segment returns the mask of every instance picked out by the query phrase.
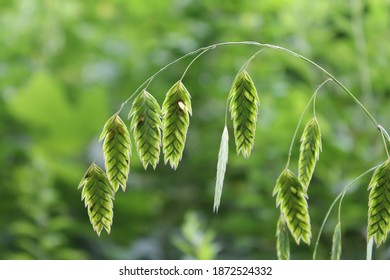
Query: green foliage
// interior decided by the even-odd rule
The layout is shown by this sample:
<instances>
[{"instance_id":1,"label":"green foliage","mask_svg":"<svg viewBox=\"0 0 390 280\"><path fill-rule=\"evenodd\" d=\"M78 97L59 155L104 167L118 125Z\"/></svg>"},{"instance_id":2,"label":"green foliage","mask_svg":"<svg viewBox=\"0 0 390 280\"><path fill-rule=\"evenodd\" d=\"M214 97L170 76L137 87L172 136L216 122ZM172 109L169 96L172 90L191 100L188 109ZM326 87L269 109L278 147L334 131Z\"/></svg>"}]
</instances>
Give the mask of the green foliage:
<instances>
[{"instance_id":1,"label":"green foliage","mask_svg":"<svg viewBox=\"0 0 390 280\"><path fill-rule=\"evenodd\" d=\"M319 154L321 150L321 134L318 122L315 116L306 125L300 141L301 141L299 161L299 168L298 177L302 184L305 189L307 189L311 180L315 167L316 163L319 158Z\"/></svg>"},{"instance_id":2,"label":"green foliage","mask_svg":"<svg viewBox=\"0 0 390 280\"><path fill-rule=\"evenodd\" d=\"M113 217L113 202L115 191L105 174L105 173L93 162L86 172L77 188L82 188L82 198L88 211L88 215L94 230L100 236L101 231L105 229L107 233L110 233Z\"/></svg>"},{"instance_id":3,"label":"green foliage","mask_svg":"<svg viewBox=\"0 0 390 280\"><path fill-rule=\"evenodd\" d=\"M211 260L216 259L217 254L219 250L219 247L215 240L216 236L215 232L211 229L205 227L201 218L194 212L190 211L185 214L183 223L181 227L180 234L174 236L172 239L173 244L184 254L186 258L201 260Z\"/></svg>"},{"instance_id":4,"label":"green foliage","mask_svg":"<svg viewBox=\"0 0 390 280\"><path fill-rule=\"evenodd\" d=\"M233 122L234 132L237 154L243 153L242 154L244 158L248 158L254 145L258 108L260 104L256 89L254 84L248 73L244 70L238 74L234 81L228 97L229 101L229 108Z\"/></svg>"},{"instance_id":5,"label":"green foliage","mask_svg":"<svg viewBox=\"0 0 390 280\"><path fill-rule=\"evenodd\" d=\"M190 94L181 81L177 81L168 91L162 106L163 124L163 151L165 164L169 162L172 168L176 169L182 157L186 139L189 123L189 116L192 115L192 110L190 98L191 98Z\"/></svg>"},{"instance_id":6,"label":"green foliage","mask_svg":"<svg viewBox=\"0 0 390 280\"><path fill-rule=\"evenodd\" d=\"M311 227L308 209L306 192L298 178L288 169L285 169L281 174L277 180L273 195L277 195L276 200L276 204L280 209L282 214L285 218L287 225L297 244L299 244L301 240L309 245L311 237Z\"/></svg>"},{"instance_id":7,"label":"green foliage","mask_svg":"<svg viewBox=\"0 0 390 280\"><path fill-rule=\"evenodd\" d=\"M390 158L379 167L375 171L373 175L369 184L368 190L370 190L369 196L368 225L368 241L373 237L378 247L386 241L388 232L390 231Z\"/></svg>"},{"instance_id":8,"label":"green foliage","mask_svg":"<svg viewBox=\"0 0 390 280\"><path fill-rule=\"evenodd\" d=\"M339 223L335 226L332 242L332 246L331 259L334 260L340 260L341 255L342 251L341 229L341 224Z\"/></svg>"},{"instance_id":9,"label":"green foliage","mask_svg":"<svg viewBox=\"0 0 390 280\"><path fill-rule=\"evenodd\" d=\"M125 192L130 165L131 144L130 135L126 126L119 116L115 113L105 124L103 130L100 136L100 141L104 140L103 149L105 160L105 165L108 178L114 188L115 192L119 189L120 185Z\"/></svg>"},{"instance_id":10,"label":"green foliage","mask_svg":"<svg viewBox=\"0 0 390 280\"><path fill-rule=\"evenodd\" d=\"M289 260L290 258L290 250L289 231L287 225L284 219L283 215L281 215L277 223L276 240L277 244L276 245L277 255L279 260Z\"/></svg>"},{"instance_id":11,"label":"green foliage","mask_svg":"<svg viewBox=\"0 0 390 280\"><path fill-rule=\"evenodd\" d=\"M225 126L222 134L219 152L218 154L217 173L216 184L215 188L214 201L214 207L213 205L214 212L218 212L218 209L220 205L221 195L222 195L223 183L226 170L226 166L228 161L228 146L229 136L227 127Z\"/></svg>"},{"instance_id":12,"label":"green foliage","mask_svg":"<svg viewBox=\"0 0 390 280\"><path fill-rule=\"evenodd\" d=\"M162 122L161 119L161 109L155 98L144 89L134 100L128 117L132 119L130 127L133 133L138 154L144 168L147 169L149 164L155 169L159 161L160 154Z\"/></svg>"}]
</instances>

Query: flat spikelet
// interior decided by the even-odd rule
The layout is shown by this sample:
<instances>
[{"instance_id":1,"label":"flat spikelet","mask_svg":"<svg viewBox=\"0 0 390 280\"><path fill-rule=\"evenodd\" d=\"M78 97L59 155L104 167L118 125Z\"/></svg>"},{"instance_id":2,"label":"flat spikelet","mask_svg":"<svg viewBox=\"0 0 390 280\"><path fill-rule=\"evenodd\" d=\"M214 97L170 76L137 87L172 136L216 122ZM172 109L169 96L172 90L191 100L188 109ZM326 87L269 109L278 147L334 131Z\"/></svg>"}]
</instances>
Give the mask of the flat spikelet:
<instances>
[{"instance_id":1,"label":"flat spikelet","mask_svg":"<svg viewBox=\"0 0 390 280\"><path fill-rule=\"evenodd\" d=\"M225 126L222 134L219 152L218 156L217 171L217 176L216 183L214 200L214 204L213 208L215 213L217 213L220 205L221 196L222 194L223 184L226 168L228 161L228 146L229 136L227 127Z\"/></svg>"},{"instance_id":2,"label":"flat spikelet","mask_svg":"<svg viewBox=\"0 0 390 280\"><path fill-rule=\"evenodd\" d=\"M99 140L100 141L104 140L103 147L103 151L105 159L105 165L107 176L114 188L115 192L119 189L120 185L125 192L126 184L130 167L131 141L129 132L126 126L120 117L115 113L105 124Z\"/></svg>"},{"instance_id":3,"label":"flat spikelet","mask_svg":"<svg viewBox=\"0 0 390 280\"><path fill-rule=\"evenodd\" d=\"M181 159L185 144L189 123L189 118L192 113L191 103L190 98L191 98L189 93L181 81L179 81L171 87L166 96L162 106L163 124L163 146L164 160L165 164L169 162L172 168L176 169Z\"/></svg>"},{"instance_id":4,"label":"flat spikelet","mask_svg":"<svg viewBox=\"0 0 390 280\"><path fill-rule=\"evenodd\" d=\"M277 240L277 247L276 245L277 251L277 255L279 260L289 260L290 258L290 250L289 233L287 225L282 215L279 218L277 225L277 230L276 234Z\"/></svg>"},{"instance_id":5,"label":"flat spikelet","mask_svg":"<svg viewBox=\"0 0 390 280\"><path fill-rule=\"evenodd\" d=\"M331 259L334 260L340 260L342 249L341 242L341 225L342 224L338 223L335 228L333 237L332 242L332 248Z\"/></svg>"},{"instance_id":6,"label":"flat spikelet","mask_svg":"<svg viewBox=\"0 0 390 280\"><path fill-rule=\"evenodd\" d=\"M94 162L86 172L78 187L78 189L82 188L82 198L88 211L89 218L94 230L100 236L102 229L105 229L107 233L110 233L113 217L113 201L115 192L103 170L98 167Z\"/></svg>"},{"instance_id":7,"label":"flat spikelet","mask_svg":"<svg viewBox=\"0 0 390 280\"><path fill-rule=\"evenodd\" d=\"M375 171L369 184L368 190L370 190L368 207L369 205L368 214L368 241L373 237L378 247L386 241L388 232L390 231L390 158L379 167Z\"/></svg>"},{"instance_id":8,"label":"flat spikelet","mask_svg":"<svg viewBox=\"0 0 390 280\"><path fill-rule=\"evenodd\" d=\"M305 127L304 131L301 138L300 152L299 161L299 168L298 177L302 184L306 191L311 180L315 167L317 161L318 161L321 148L321 137L320 128L318 124L317 119L315 117L309 121Z\"/></svg>"},{"instance_id":9,"label":"flat spikelet","mask_svg":"<svg viewBox=\"0 0 390 280\"><path fill-rule=\"evenodd\" d=\"M155 98L144 89L134 100L129 114L129 118L132 118L130 128L134 137L138 154L138 155L144 167L146 170L149 164L155 169L159 161L160 154L162 122L161 119L161 109Z\"/></svg>"},{"instance_id":10,"label":"flat spikelet","mask_svg":"<svg viewBox=\"0 0 390 280\"><path fill-rule=\"evenodd\" d=\"M277 195L276 200L276 207L280 206L281 212L285 219L288 227L297 244L299 244L301 240L307 244L310 245L311 234L310 217L309 217L306 192L298 178L288 169L285 169L281 174L277 180L273 195Z\"/></svg>"},{"instance_id":11,"label":"flat spikelet","mask_svg":"<svg viewBox=\"0 0 390 280\"><path fill-rule=\"evenodd\" d=\"M235 141L237 152L239 155L241 152L244 158L248 158L254 145L258 108L260 104L256 89L254 84L248 73L245 71L241 71L234 80L228 99L229 99L229 108L233 122Z\"/></svg>"}]
</instances>

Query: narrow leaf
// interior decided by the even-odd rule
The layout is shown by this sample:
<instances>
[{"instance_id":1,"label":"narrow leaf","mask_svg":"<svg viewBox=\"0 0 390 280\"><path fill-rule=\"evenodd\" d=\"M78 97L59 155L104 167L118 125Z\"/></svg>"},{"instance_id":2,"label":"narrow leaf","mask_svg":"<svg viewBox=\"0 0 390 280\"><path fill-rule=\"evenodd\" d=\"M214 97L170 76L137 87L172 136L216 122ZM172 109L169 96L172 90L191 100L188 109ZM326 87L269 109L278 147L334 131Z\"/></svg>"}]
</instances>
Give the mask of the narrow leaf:
<instances>
[{"instance_id":1,"label":"narrow leaf","mask_svg":"<svg viewBox=\"0 0 390 280\"><path fill-rule=\"evenodd\" d=\"M192 115L192 111L190 98L191 98L189 93L182 82L180 80L171 87L166 96L162 106L163 124L163 146L164 160L165 164L169 162L172 168L176 169L182 157L186 139L189 123L189 116Z\"/></svg>"},{"instance_id":2,"label":"narrow leaf","mask_svg":"<svg viewBox=\"0 0 390 280\"><path fill-rule=\"evenodd\" d=\"M304 131L301 138L300 152L299 161L299 170L298 177L302 184L306 191L311 180L315 167L317 161L318 161L321 148L321 137L320 128L318 124L317 119L315 117L309 121L305 127Z\"/></svg>"},{"instance_id":3,"label":"narrow leaf","mask_svg":"<svg viewBox=\"0 0 390 280\"><path fill-rule=\"evenodd\" d=\"M133 133L139 158L146 170L149 164L155 169L159 161L160 154L162 121L161 120L161 110L159 105L156 100L151 94L144 90L134 100L129 114L129 118L132 118L130 128Z\"/></svg>"},{"instance_id":4,"label":"narrow leaf","mask_svg":"<svg viewBox=\"0 0 390 280\"><path fill-rule=\"evenodd\" d=\"M220 205L221 196L222 194L223 184L226 168L228 161L228 146L229 136L227 127L225 126L222 135L218 157L217 170L217 175L215 191L214 200L214 204L213 208L215 213L217 213Z\"/></svg>"},{"instance_id":5,"label":"narrow leaf","mask_svg":"<svg viewBox=\"0 0 390 280\"><path fill-rule=\"evenodd\" d=\"M289 260L290 258L290 248L289 235L289 231L286 223L282 214L279 218L277 225L277 230L276 234L277 240L277 255L279 260Z\"/></svg>"},{"instance_id":6,"label":"narrow leaf","mask_svg":"<svg viewBox=\"0 0 390 280\"><path fill-rule=\"evenodd\" d=\"M240 72L234 80L228 99L229 99L229 108L233 122L235 141L237 152L239 155L241 152L244 158L248 158L254 145L258 108L260 104L256 89L254 84L248 73L245 71Z\"/></svg>"},{"instance_id":7,"label":"narrow leaf","mask_svg":"<svg viewBox=\"0 0 390 280\"><path fill-rule=\"evenodd\" d=\"M282 213L286 220L289 229L297 244L299 244L301 239L302 241L309 245L311 238L311 230L310 219L308 209L306 192L298 178L288 169L285 169L281 174L277 180L273 195L277 195L276 200L276 206L280 208Z\"/></svg>"},{"instance_id":8,"label":"narrow leaf","mask_svg":"<svg viewBox=\"0 0 390 280\"><path fill-rule=\"evenodd\" d=\"M94 162L86 172L78 187L78 189L82 188L82 198L88 211L89 218L94 230L100 236L102 229L105 229L107 233L110 233L113 217L113 201L115 192L104 172Z\"/></svg>"},{"instance_id":9,"label":"narrow leaf","mask_svg":"<svg viewBox=\"0 0 390 280\"><path fill-rule=\"evenodd\" d=\"M105 159L105 166L108 178L114 188L115 192L119 189L120 185L125 192L130 165L131 144L129 131L124 123L116 113L107 121L101 134L100 141L104 140L103 147L103 151Z\"/></svg>"},{"instance_id":10,"label":"narrow leaf","mask_svg":"<svg viewBox=\"0 0 390 280\"><path fill-rule=\"evenodd\" d=\"M332 248L331 259L334 260L340 260L342 250L341 229L341 225L342 224L338 223L335 228L333 237L332 242Z\"/></svg>"},{"instance_id":11,"label":"narrow leaf","mask_svg":"<svg viewBox=\"0 0 390 280\"><path fill-rule=\"evenodd\" d=\"M375 242L378 247L386 241L388 232L390 231L390 158L379 167L375 171L369 184L368 190L370 190L369 198L368 221L368 241L373 237Z\"/></svg>"}]
</instances>

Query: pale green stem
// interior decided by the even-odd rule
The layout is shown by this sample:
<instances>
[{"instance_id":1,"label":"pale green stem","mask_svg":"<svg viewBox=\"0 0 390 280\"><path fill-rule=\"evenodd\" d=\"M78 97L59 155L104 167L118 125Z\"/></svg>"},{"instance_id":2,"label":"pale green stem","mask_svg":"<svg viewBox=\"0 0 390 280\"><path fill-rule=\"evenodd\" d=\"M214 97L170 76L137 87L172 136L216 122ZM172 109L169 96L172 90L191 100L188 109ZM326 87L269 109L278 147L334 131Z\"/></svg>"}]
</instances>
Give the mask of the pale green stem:
<instances>
[{"instance_id":1,"label":"pale green stem","mask_svg":"<svg viewBox=\"0 0 390 280\"><path fill-rule=\"evenodd\" d=\"M306 57L288 49L278 46L270 44L265 44L253 41L239 41L235 42L226 42L218 43L205 47L200 48L194 51L188 53L166 65L154 74L138 87L134 93L124 102L122 103L120 108L118 114L128 102L145 84L149 85L156 75L163 71L172 65L176 63L189 56L196 54L200 52L211 50L221 46L236 45L251 45L258 46L264 48L268 48L285 52L298 58L316 67L330 78L353 99L369 118L379 130L379 124L375 119L365 107L354 94L350 91L338 80L330 73L319 65Z\"/></svg>"},{"instance_id":2,"label":"pale green stem","mask_svg":"<svg viewBox=\"0 0 390 280\"><path fill-rule=\"evenodd\" d=\"M385 129L380 125L378 125L378 129L380 130L384 144L386 153L388 158L390 158L390 156L386 141L386 140L390 142L390 138L389 135Z\"/></svg>"},{"instance_id":3,"label":"pale green stem","mask_svg":"<svg viewBox=\"0 0 390 280\"><path fill-rule=\"evenodd\" d=\"M304 116L304 115L312 102L313 102L314 115L315 117L315 102L316 96L318 92L325 83L332 80L333 79L328 79L319 85L311 97L309 101L303 111L301 115L296 128L293 135L289 150L288 155L288 157L286 167L285 169L287 169L289 165L292 153L293 146L295 142L296 137L302 121Z\"/></svg>"},{"instance_id":4,"label":"pale green stem","mask_svg":"<svg viewBox=\"0 0 390 280\"><path fill-rule=\"evenodd\" d=\"M193 63L201 56L205 53L211 49L206 49L204 50L199 54L189 63L187 67L184 71L181 78L180 79L181 82L184 78L187 72Z\"/></svg>"},{"instance_id":5,"label":"pale green stem","mask_svg":"<svg viewBox=\"0 0 390 280\"><path fill-rule=\"evenodd\" d=\"M215 49L217 47L229 45L238 45L247 44L250 42L243 41L241 42L227 42L219 43L204 47L198 48L198 49L188 53L167 64L151 76L140 85L121 105L117 113L119 113L130 100L143 88L147 88L155 77L163 71L182 60L188 57L196 54L200 52L205 52L209 50Z\"/></svg>"},{"instance_id":6,"label":"pale green stem","mask_svg":"<svg viewBox=\"0 0 390 280\"><path fill-rule=\"evenodd\" d=\"M129 101L143 88L147 88L155 77L163 71L170 67L171 66L184 59L199 52L207 50L213 49L216 47L213 45L205 47L204 47L188 53L167 64L146 80L135 90L133 94L122 103L119 110L118 110L117 114L121 113L120 112Z\"/></svg>"},{"instance_id":7,"label":"pale green stem","mask_svg":"<svg viewBox=\"0 0 390 280\"><path fill-rule=\"evenodd\" d=\"M328 79L326 80L320 85L318 87L314 94L314 97L312 103L313 101L313 115L316 119L316 102L317 94L319 90L323 85L329 81L333 80L332 79Z\"/></svg>"},{"instance_id":8,"label":"pale green stem","mask_svg":"<svg viewBox=\"0 0 390 280\"><path fill-rule=\"evenodd\" d=\"M344 197L346 193L353 184L361 178L371 172L377 169L380 165L380 164L374 167L373 167L361 174L353 180L347 184L344 188L334 200L329 208L320 228L314 248L313 255L313 260L315 260L319 242L323 229L328 218L333 208L339 199L340 201L338 212L338 221L341 225L340 212L341 214L341 205L343 198Z\"/></svg>"},{"instance_id":9,"label":"pale green stem","mask_svg":"<svg viewBox=\"0 0 390 280\"><path fill-rule=\"evenodd\" d=\"M239 71L238 74L245 70L255 57L265 49L263 48L261 49L252 55L244 64Z\"/></svg>"},{"instance_id":10,"label":"pale green stem","mask_svg":"<svg viewBox=\"0 0 390 280\"><path fill-rule=\"evenodd\" d=\"M282 51L292 54L292 55L301 59L313 65L323 72L324 73L330 78L348 94L361 108L370 119L375 125L377 128L378 124L375 119L360 101L338 80L331 74L326 70L313 61L303 56L288 49L278 46L266 44L262 44L258 43L260 47L261 46L262 46Z\"/></svg>"}]
</instances>

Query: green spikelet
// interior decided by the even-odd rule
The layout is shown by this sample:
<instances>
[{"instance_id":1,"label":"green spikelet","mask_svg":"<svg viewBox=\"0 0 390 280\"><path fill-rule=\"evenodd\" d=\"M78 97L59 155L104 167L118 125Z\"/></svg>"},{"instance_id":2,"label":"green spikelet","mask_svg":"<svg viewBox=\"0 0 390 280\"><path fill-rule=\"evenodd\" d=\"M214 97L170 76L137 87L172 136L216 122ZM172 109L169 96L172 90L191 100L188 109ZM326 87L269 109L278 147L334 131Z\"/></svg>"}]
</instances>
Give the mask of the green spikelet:
<instances>
[{"instance_id":1,"label":"green spikelet","mask_svg":"<svg viewBox=\"0 0 390 280\"><path fill-rule=\"evenodd\" d=\"M132 118L130 128L133 133L138 154L144 168L147 169L149 163L155 169L159 161L160 154L162 121L161 120L161 109L155 98L144 89L135 99L129 114L129 118Z\"/></svg>"},{"instance_id":2,"label":"green spikelet","mask_svg":"<svg viewBox=\"0 0 390 280\"><path fill-rule=\"evenodd\" d=\"M338 223L335 228L333 237L332 242L332 248L331 259L334 260L340 260L342 250L341 241L342 243L341 236L341 225L342 224Z\"/></svg>"},{"instance_id":3,"label":"green spikelet","mask_svg":"<svg viewBox=\"0 0 390 280\"><path fill-rule=\"evenodd\" d=\"M218 157L216 183L214 199L214 204L213 208L215 213L217 213L219 208L222 194L224 177L225 177L226 168L228 161L228 146L229 136L227 127L225 126L222 135Z\"/></svg>"},{"instance_id":4,"label":"green spikelet","mask_svg":"<svg viewBox=\"0 0 390 280\"><path fill-rule=\"evenodd\" d=\"M237 152L239 155L241 152L244 158L248 158L254 145L258 108L260 104L256 89L254 84L248 73L245 71L241 71L234 80L228 99L229 99L229 108L233 122L235 141Z\"/></svg>"},{"instance_id":5,"label":"green spikelet","mask_svg":"<svg viewBox=\"0 0 390 280\"><path fill-rule=\"evenodd\" d=\"M276 202L278 208L280 205L281 212L287 223L289 229L297 244L299 244L300 240L309 245L311 238L311 234L310 217L309 217L306 192L298 178L289 170L285 169L281 174L277 180L273 195L277 195Z\"/></svg>"},{"instance_id":6,"label":"green spikelet","mask_svg":"<svg viewBox=\"0 0 390 280\"><path fill-rule=\"evenodd\" d=\"M307 190L309 184L313 174L315 167L317 161L318 161L321 148L321 137L320 128L318 124L317 119L315 117L309 121L305 127L304 131L301 138L300 154L299 159L299 168L298 177L302 184L305 189Z\"/></svg>"},{"instance_id":7,"label":"green spikelet","mask_svg":"<svg viewBox=\"0 0 390 280\"><path fill-rule=\"evenodd\" d=\"M290 258L290 250L289 233L288 228L283 216L281 215L279 218L277 225L277 230L276 234L277 240L277 255L279 260L289 260Z\"/></svg>"},{"instance_id":8,"label":"green spikelet","mask_svg":"<svg viewBox=\"0 0 390 280\"><path fill-rule=\"evenodd\" d=\"M130 165L131 143L129 132L126 126L119 116L115 113L105 124L99 140L100 141L104 140L103 147L103 151L105 159L105 166L108 178L114 188L115 192L119 189L120 185L125 192Z\"/></svg>"},{"instance_id":9,"label":"green spikelet","mask_svg":"<svg viewBox=\"0 0 390 280\"><path fill-rule=\"evenodd\" d=\"M185 144L189 123L189 118L192 113L191 103L190 98L191 98L189 93L181 81L179 81L171 87L166 96L162 106L163 122L163 146L164 160L165 164L169 162L172 168L176 169L181 159Z\"/></svg>"},{"instance_id":10,"label":"green spikelet","mask_svg":"<svg viewBox=\"0 0 390 280\"><path fill-rule=\"evenodd\" d=\"M379 167L375 171L369 184L368 190L370 190L369 198L368 221L368 241L373 237L378 247L386 241L388 232L390 231L390 158Z\"/></svg>"},{"instance_id":11,"label":"green spikelet","mask_svg":"<svg viewBox=\"0 0 390 280\"><path fill-rule=\"evenodd\" d=\"M113 217L113 199L115 191L110 183L103 170L101 170L94 162L88 169L85 174L78 187L78 189L82 188L82 198L88 211L89 218L94 230L100 236L102 229L105 229L107 233L110 233Z\"/></svg>"}]
</instances>

